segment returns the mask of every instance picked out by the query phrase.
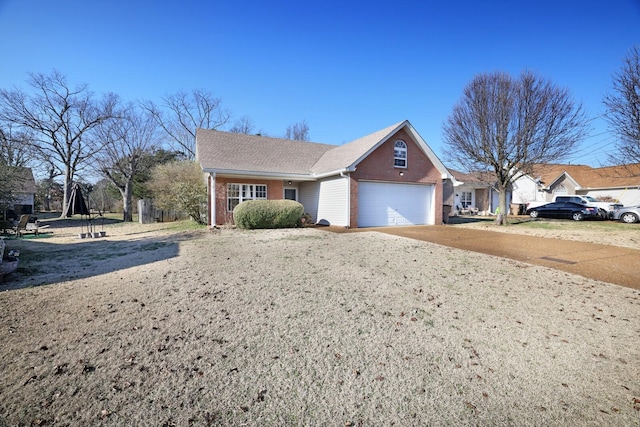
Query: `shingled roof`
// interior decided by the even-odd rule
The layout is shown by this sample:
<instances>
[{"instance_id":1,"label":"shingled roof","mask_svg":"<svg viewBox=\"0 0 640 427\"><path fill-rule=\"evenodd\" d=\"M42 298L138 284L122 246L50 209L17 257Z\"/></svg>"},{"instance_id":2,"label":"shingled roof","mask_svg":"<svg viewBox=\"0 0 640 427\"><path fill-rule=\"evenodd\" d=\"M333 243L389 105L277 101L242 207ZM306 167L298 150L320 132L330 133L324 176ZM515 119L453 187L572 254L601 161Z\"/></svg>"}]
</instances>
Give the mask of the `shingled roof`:
<instances>
[{"instance_id":1,"label":"shingled roof","mask_svg":"<svg viewBox=\"0 0 640 427\"><path fill-rule=\"evenodd\" d=\"M421 140L409 123L405 120L348 143L340 146L250 135L211 130L198 129L196 133L196 156L205 172L266 174L277 175L307 175L311 177L325 176L352 168L395 133L405 126ZM437 167L446 173L446 169L424 143L427 154L434 159Z\"/></svg>"},{"instance_id":2,"label":"shingled roof","mask_svg":"<svg viewBox=\"0 0 640 427\"><path fill-rule=\"evenodd\" d=\"M37 191L32 169L27 167L11 167L11 175L12 181L11 185L13 193L31 194L35 194Z\"/></svg>"},{"instance_id":3,"label":"shingled roof","mask_svg":"<svg viewBox=\"0 0 640 427\"><path fill-rule=\"evenodd\" d=\"M331 150L325 152L312 168L311 172L318 174L328 173L335 170L344 169L354 166L374 149L399 129L406 121L400 122L348 143L340 146L336 146Z\"/></svg>"},{"instance_id":4,"label":"shingled roof","mask_svg":"<svg viewBox=\"0 0 640 427\"><path fill-rule=\"evenodd\" d=\"M229 171L246 171L285 174L308 174L312 167L326 151L335 148L335 145L322 144L253 135L234 133L212 130L198 129L196 133L196 156L204 170Z\"/></svg>"},{"instance_id":5,"label":"shingled roof","mask_svg":"<svg viewBox=\"0 0 640 427\"><path fill-rule=\"evenodd\" d=\"M633 187L640 186L640 164L636 164L595 168L585 165L550 164L548 165L538 165L534 167L534 178L540 178L542 184L547 188L564 175L565 173L572 179L582 188L614 188Z\"/></svg>"},{"instance_id":6,"label":"shingled roof","mask_svg":"<svg viewBox=\"0 0 640 427\"><path fill-rule=\"evenodd\" d=\"M474 186L478 186L482 187L484 186L491 185L496 182L496 178L495 174L486 171L482 172L477 172L465 173L449 168L448 169L455 180L463 184Z\"/></svg>"}]
</instances>

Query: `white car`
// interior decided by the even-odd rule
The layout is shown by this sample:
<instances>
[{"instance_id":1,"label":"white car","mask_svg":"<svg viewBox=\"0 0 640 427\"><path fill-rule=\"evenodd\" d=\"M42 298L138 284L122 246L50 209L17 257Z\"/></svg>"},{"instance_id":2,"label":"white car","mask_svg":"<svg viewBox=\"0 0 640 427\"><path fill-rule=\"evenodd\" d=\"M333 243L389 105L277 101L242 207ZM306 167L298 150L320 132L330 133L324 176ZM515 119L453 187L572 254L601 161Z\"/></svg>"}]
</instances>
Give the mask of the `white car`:
<instances>
[{"instance_id":1,"label":"white car","mask_svg":"<svg viewBox=\"0 0 640 427\"><path fill-rule=\"evenodd\" d=\"M622 222L629 223L636 223L640 221L640 205L638 206L632 206L624 207L616 209L613 213L613 219L617 220L621 220Z\"/></svg>"}]
</instances>

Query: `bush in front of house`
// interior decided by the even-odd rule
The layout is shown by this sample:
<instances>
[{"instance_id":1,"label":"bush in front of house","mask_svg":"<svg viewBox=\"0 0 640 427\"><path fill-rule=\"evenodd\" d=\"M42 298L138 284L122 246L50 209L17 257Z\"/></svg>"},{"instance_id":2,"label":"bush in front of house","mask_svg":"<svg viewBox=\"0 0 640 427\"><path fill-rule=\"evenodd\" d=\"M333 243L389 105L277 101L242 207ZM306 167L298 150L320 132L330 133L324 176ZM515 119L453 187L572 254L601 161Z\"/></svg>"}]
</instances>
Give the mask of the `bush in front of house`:
<instances>
[{"instance_id":1,"label":"bush in front of house","mask_svg":"<svg viewBox=\"0 0 640 427\"><path fill-rule=\"evenodd\" d=\"M243 202L236 206L233 212L234 222L238 228L247 229L263 229L296 227L304 211L303 205L298 202L290 200L252 200Z\"/></svg>"}]
</instances>

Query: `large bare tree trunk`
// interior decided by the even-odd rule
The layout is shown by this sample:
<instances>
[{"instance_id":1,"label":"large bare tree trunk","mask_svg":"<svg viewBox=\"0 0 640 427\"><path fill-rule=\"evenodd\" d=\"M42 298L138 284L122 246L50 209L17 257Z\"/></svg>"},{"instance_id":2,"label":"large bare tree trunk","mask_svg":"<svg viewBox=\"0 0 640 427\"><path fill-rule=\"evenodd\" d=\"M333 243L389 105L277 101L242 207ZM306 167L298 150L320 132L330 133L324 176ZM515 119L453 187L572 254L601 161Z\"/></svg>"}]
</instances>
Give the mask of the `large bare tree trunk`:
<instances>
[{"instance_id":1,"label":"large bare tree trunk","mask_svg":"<svg viewBox=\"0 0 640 427\"><path fill-rule=\"evenodd\" d=\"M506 225L508 222L508 217L507 194L506 189L499 189L499 204L498 211L496 217L496 225Z\"/></svg>"},{"instance_id":2,"label":"large bare tree trunk","mask_svg":"<svg viewBox=\"0 0 640 427\"><path fill-rule=\"evenodd\" d=\"M121 192L123 199L123 222L133 222L132 211L132 191L133 181L131 178L125 185Z\"/></svg>"}]
</instances>

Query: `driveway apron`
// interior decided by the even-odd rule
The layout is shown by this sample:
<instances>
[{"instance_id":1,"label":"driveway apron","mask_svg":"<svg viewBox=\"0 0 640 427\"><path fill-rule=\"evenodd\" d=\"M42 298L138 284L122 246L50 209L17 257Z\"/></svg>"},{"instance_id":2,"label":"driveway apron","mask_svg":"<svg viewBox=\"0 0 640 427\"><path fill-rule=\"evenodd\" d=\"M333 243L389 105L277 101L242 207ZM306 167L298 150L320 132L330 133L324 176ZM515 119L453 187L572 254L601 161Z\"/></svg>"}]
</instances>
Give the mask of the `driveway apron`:
<instances>
[{"instance_id":1,"label":"driveway apron","mask_svg":"<svg viewBox=\"0 0 640 427\"><path fill-rule=\"evenodd\" d=\"M434 243L450 247L493 255L560 270L590 278L640 290L640 250L599 244L490 231L466 228L458 228L444 225L442 226L413 226L360 229L357 231L375 231Z\"/></svg>"}]
</instances>

